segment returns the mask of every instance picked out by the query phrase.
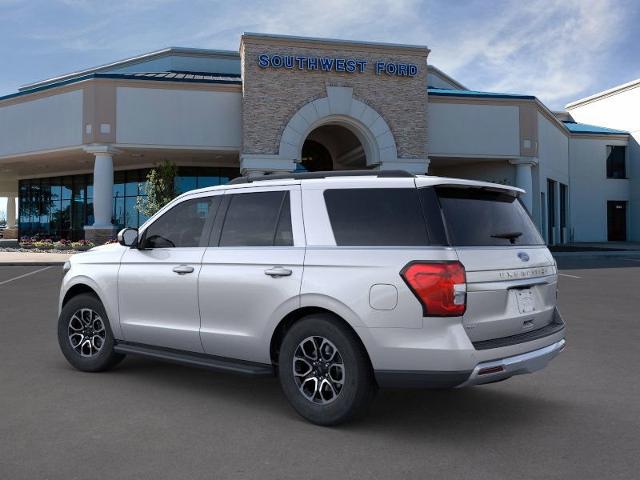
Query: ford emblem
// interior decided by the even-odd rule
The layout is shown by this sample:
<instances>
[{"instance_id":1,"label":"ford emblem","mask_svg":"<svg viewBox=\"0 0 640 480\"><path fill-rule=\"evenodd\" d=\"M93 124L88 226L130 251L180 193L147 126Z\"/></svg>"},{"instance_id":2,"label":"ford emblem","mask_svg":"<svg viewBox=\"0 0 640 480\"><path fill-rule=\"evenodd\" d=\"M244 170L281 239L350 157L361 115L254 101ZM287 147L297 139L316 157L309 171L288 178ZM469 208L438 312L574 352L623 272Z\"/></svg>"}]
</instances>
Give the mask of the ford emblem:
<instances>
[{"instance_id":1,"label":"ford emblem","mask_svg":"<svg viewBox=\"0 0 640 480\"><path fill-rule=\"evenodd\" d=\"M529 256L526 252L518 252L517 256L524 262L525 262L529 261L530 257Z\"/></svg>"}]
</instances>

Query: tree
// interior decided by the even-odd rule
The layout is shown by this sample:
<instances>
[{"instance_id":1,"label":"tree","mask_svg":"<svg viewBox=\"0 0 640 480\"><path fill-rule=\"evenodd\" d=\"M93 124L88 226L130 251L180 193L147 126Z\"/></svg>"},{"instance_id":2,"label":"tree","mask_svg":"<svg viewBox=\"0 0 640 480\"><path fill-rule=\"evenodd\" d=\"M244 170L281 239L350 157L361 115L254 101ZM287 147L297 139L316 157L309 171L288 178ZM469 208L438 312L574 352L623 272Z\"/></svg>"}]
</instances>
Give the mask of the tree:
<instances>
[{"instance_id":1,"label":"tree","mask_svg":"<svg viewBox=\"0 0 640 480\"><path fill-rule=\"evenodd\" d=\"M177 166L169 160L166 160L149 171L146 178L147 182L144 188L147 197L138 196L137 200L136 209L145 216L149 217L153 215L169 202L176 197L174 182L177 172Z\"/></svg>"}]
</instances>

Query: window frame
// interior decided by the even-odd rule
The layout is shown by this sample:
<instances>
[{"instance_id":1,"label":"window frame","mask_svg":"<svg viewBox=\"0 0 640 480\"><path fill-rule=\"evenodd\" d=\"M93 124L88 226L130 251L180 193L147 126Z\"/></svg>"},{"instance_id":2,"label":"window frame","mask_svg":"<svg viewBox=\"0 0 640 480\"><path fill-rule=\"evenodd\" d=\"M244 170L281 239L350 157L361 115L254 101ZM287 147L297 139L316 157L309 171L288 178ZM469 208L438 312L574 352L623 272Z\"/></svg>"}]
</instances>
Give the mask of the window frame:
<instances>
[{"instance_id":1,"label":"window frame","mask_svg":"<svg viewBox=\"0 0 640 480\"><path fill-rule=\"evenodd\" d=\"M627 145L617 145L607 144L605 151L605 178L615 180L624 180L629 179L628 172L629 174L628 157L628 150ZM623 176L618 177L609 175L609 158L614 147L622 148L624 150L623 161ZM615 169L612 168L612 174Z\"/></svg>"},{"instance_id":2,"label":"window frame","mask_svg":"<svg viewBox=\"0 0 640 480\"><path fill-rule=\"evenodd\" d=\"M255 186L226 189L216 217L213 223L208 245L209 248L233 249L261 249L265 248L276 249L283 249L305 247L306 243L302 217L302 203L300 183L295 184L254 187ZM288 246L280 245L250 246L221 246L220 243L223 228L226 217L231 201L232 195L257 193L280 192L285 191L289 193L289 206L293 239L293 244Z\"/></svg>"},{"instance_id":3,"label":"window frame","mask_svg":"<svg viewBox=\"0 0 640 480\"><path fill-rule=\"evenodd\" d=\"M147 220L138 230L138 249L143 250L173 250L187 248L203 248L207 247L211 233L211 228L214 222L222 208L224 203L222 199L216 211L214 216L210 210L204 223L198 246L194 247L143 247L148 229L170 211L184 203L190 201L222 195L223 191L217 192L207 192L179 197L168 204Z\"/></svg>"}]
</instances>

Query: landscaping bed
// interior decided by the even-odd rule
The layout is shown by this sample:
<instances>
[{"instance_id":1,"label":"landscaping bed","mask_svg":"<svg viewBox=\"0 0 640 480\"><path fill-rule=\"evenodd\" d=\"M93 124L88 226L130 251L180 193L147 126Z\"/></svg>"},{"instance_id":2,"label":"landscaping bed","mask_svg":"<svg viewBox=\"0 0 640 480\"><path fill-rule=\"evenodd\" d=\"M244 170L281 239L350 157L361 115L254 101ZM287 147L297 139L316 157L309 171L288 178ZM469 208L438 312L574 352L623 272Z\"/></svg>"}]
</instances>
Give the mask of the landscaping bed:
<instances>
[{"instance_id":1,"label":"landscaping bed","mask_svg":"<svg viewBox=\"0 0 640 480\"><path fill-rule=\"evenodd\" d=\"M0 252L22 252L45 253L64 253L73 254L87 251L98 245L92 242L84 240L75 241L63 240L59 240L55 241L50 239L26 238L21 238L18 247L10 247L0 248ZM105 243L115 243L114 239Z\"/></svg>"}]
</instances>

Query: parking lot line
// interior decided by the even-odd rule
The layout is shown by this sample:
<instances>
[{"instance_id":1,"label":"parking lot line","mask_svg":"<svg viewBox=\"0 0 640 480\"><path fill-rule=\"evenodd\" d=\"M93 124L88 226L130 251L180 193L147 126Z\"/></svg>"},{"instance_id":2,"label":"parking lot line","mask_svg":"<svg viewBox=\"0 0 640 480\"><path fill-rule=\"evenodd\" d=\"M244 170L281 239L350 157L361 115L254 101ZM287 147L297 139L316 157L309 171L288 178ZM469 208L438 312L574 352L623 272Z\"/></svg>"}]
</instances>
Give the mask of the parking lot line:
<instances>
[{"instance_id":1,"label":"parking lot line","mask_svg":"<svg viewBox=\"0 0 640 480\"><path fill-rule=\"evenodd\" d=\"M48 266L43 268L15 277L1 282L0 281L0 285L3 285L22 278L32 275L49 269L53 267L49 266Z\"/></svg>"},{"instance_id":2,"label":"parking lot line","mask_svg":"<svg viewBox=\"0 0 640 480\"><path fill-rule=\"evenodd\" d=\"M583 277L567 274L562 273L558 273L558 275L567 277L579 279Z\"/></svg>"}]
</instances>

